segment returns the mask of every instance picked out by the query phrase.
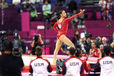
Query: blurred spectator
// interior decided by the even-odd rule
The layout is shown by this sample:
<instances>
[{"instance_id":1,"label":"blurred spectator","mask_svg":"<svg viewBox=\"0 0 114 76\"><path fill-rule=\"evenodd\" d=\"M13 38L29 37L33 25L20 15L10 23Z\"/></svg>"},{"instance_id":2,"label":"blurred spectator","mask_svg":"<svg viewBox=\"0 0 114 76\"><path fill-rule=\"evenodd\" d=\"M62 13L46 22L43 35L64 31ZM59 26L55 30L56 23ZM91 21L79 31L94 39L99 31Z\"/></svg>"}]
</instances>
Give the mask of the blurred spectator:
<instances>
[{"instance_id":1,"label":"blurred spectator","mask_svg":"<svg viewBox=\"0 0 114 76\"><path fill-rule=\"evenodd\" d=\"M4 48L3 43L5 40L9 39L6 34L6 31L2 30L1 32L0 30L0 50L2 54L4 52Z\"/></svg>"},{"instance_id":2,"label":"blurred spectator","mask_svg":"<svg viewBox=\"0 0 114 76\"><path fill-rule=\"evenodd\" d=\"M43 2L44 0L36 0L36 2L44 3Z\"/></svg>"},{"instance_id":3,"label":"blurred spectator","mask_svg":"<svg viewBox=\"0 0 114 76\"><path fill-rule=\"evenodd\" d=\"M79 19L78 18L80 17L78 17L74 18L71 22L72 22L72 28L78 28ZM72 15L71 13L72 16L76 14L78 12L75 10L74 9Z\"/></svg>"},{"instance_id":4,"label":"blurred spectator","mask_svg":"<svg viewBox=\"0 0 114 76\"><path fill-rule=\"evenodd\" d=\"M92 38L92 34L89 32L88 31L85 35L86 38Z\"/></svg>"},{"instance_id":5,"label":"blurred spectator","mask_svg":"<svg viewBox=\"0 0 114 76\"><path fill-rule=\"evenodd\" d=\"M82 50L82 53L86 53L85 45L86 41L86 40L85 36L83 39L82 37L82 42L81 46Z\"/></svg>"},{"instance_id":6,"label":"blurred spectator","mask_svg":"<svg viewBox=\"0 0 114 76\"><path fill-rule=\"evenodd\" d=\"M77 46L79 45L79 40L80 38L79 31L75 30L74 35L72 39L72 41L76 48L77 47L78 48Z\"/></svg>"},{"instance_id":7,"label":"blurred spectator","mask_svg":"<svg viewBox=\"0 0 114 76\"><path fill-rule=\"evenodd\" d=\"M30 4L29 8L31 21L36 21L37 19L36 20L37 16L38 16L36 7L33 6L33 4Z\"/></svg>"},{"instance_id":8,"label":"blurred spectator","mask_svg":"<svg viewBox=\"0 0 114 76\"><path fill-rule=\"evenodd\" d=\"M95 37L92 37L91 42L95 43L96 39Z\"/></svg>"},{"instance_id":9,"label":"blurred spectator","mask_svg":"<svg viewBox=\"0 0 114 76\"><path fill-rule=\"evenodd\" d=\"M73 13L73 10L77 10L77 3L73 0L69 0L67 5L68 11L68 12Z\"/></svg>"},{"instance_id":10,"label":"blurred spectator","mask_svg":"<svg viewBox=\"0 0 114 76\"><path fill-rule=\"evenodd\" d=\"M111 0L105 1L107 0L100 0L99 5L102 7L101 10L102 19L105 20L112 20L112 1Z\"/></svg>"},{"instance_id":11,"label":"blurred spectator","mask_svg":"<svg viewBox=\"0 0 114 76\"><path fill-rule=\"evenodd\" d=\"M1 51L0 50L0 55L2 55Z\"/></svg>"},{"instance_id":12,"label":"blurred spectator","mask_svg":"<svg viewBox=\"0 0 114 76\"><path fill-rule=\"evenodd\" d=\"M83 25L85 21L85 20L88 16L88 15L84 13L80 15L79 18L79 24L81 25L81 29L82 28L86 27L84 26Z\"/></svg>"},{"instance_id":13,"label":"blurred spectator","mask_svg":"<svg viewBox=\"0 0 114 76\"><path fill-rule=\"evenodd\" d=\"M41 5L43 4L44 0L36 0L36 4L37 3Z\"/></svg>"},{"instance_id":14,"label":"blurred spectator","mask_svg":"<svg viewBox=\"0 0 114 76\"><path fill-rule=\"evenodd\" d=\"M56 21L57 23L58 17L58 13L54 11L57 9L54 9L52 15L51 19L50 20L52 28L55 23Z\"/></svg>"},{"instance_id":15,"label":"blurred spectator","mask_svg":"<svg viewBox=\"0 0 114 76\"><path fill-rule=\"evenodd\" d=\"M29 0L29 3L34 4L35 4L36 0Z\"/></svg>"},{"instance_id":16,"label":"blurred spectator","mask_svg":"<svg viewBox=\"0 0 114 76\"><path fill-rule=\"evenodd\" d=\"M20 35L19 34L19 39L18 39L20 43L20 47L22 50L22 52L20 53L25 54L26 52L26 45L25 40L22 40Z\"/></svg>"},{"instance_id":17,"label":"blurred spectator","mask_svg":"<svg viewBox=\"0 0 114 76\"><path fill-rule=\"evenodd\" d=\"M110 43L114 42L114 31L112 35L110 38L110 39L109 43L112 44Z\"/></svg>"},{"instance_id":18,"label":"blurred spectator","mask_svg":"<svg viewBox=\"0 0 114 76\"><path fill-rule=\"evenodd\" d=\"M71 48L67 45L63 43L61 47L61 51L66 54L68 54L69 48Z\"/></svg>"},{"instance_id":19,"label":"blurred spectator","mask_svg":"<svg viewBox=\"0 0 114 76\"><path fill-rule=\"evenodd\" d=\"M114 43L113 41L110 45L113 49L114 48ZM113 51L114 51L114 50L113 50Z\"/></svg>"},{"instance_id":20,"label":"blurred spectator","mask_svg":"<svg viewBox=\"0 0 114 76\"><path fill-rule=\"evenodd\" d=\"M112 2L113 1L109 0L105 3L104 10L104 18L102 19L107 20L111 20L112 18Z\"/></svg>"},{"instance_id":21,"label":"blurred spectator","mask_svg":"<svg viewBox=\"0 0 114 76\"><path fill-rule=\"evenodd\" d=\"M91 39L89 37L86 39L85 46L86 54L89 54L89 50L91 49Z\"/></svg>"},{"instance_id":22,"label":"blurred spectator","mask_svg":"<svg viewBox=\"0 0 114 76\"><path fill-rule=\"evenodd\" d=\"M23 52L21 41L21 39L20 34L19 36L17 32L14 32L14 38L12 42L13 42L13 52L12 53L16 55L14 56L20 56Z\"/></svg>"},{"instance_id":23,"label":"blurred spectator","mask_svg":"<svg viewBox=\"0 0 114 76\"><path fill-rule=\"evenodd\" d=\"M79 40L80 50L82 53L86 54L85 44L86 40L86 38L82 38Z\"/></svg>"},{"instance_id":24,"label":"blurred spectator","mask_svg":"<svg viewBox=\"0 0 114 76\"><path fill-rule=\"evenodd\" d=\"M102 56L100 57L104 57L105 56L104 51L104 45L102 43L99 47L99 49L101 52Z\"/></svg>"},{"instance_id":25,"label":"blurred spectator","mask_svg":"<svg viewBox=\"0 0 114 76\"><path fill-rule=\"evenodd\" d=\"M43 5L42 8L43 13L44 17L44 20L46 20L50 21L51 15L52 14L51 9L51 4L48 3L48 0L45 0Z\"/></svg>"},{"instance_id":26,"label":"blurred spectator","mask_svg":"<svg viewBox=\"0 0 114 76\"><path fill-rule=\"evenodd\" d=\"M35 52L37 56L37 58L31 61L30 65L30 69L29 70L31 74L28 76L48 76L48 72L52 72L52 68L50 64L50 62L45 59L42 58L42 52L43 52L41 47L37 46L39 47L36 47L36 52Z\"/></svg>"},{"instance_id":27,"label":"blurred spectator","mask_svg":"<svg viewBox=\"0 0 114 76\"><path fill-rule=\"evenodd\" d=\"M26 52L26 45L25 40L21 40L21 47L22 45L23 54L27 53Z\"/></svg>"},{"instance_id":28,"label":"blurred spectator","mask_svg":"<svg viewBox=\"0 0 114 76\"><path fill-rule=\"evenodd\" d=\"M57 6L63 6L65 4L65 0L57 0Z\"/></svg>"},{"instance_id":29,"label":"blurred spectator","mask_svg":"<svg viewBox=\"0 0 114 76\"><path fill-rule=\"evenodd\" d=\"M43 4L43 1L45 0L29 0L29 3L33 4L33 5L37 3L42 4Z\"/></svg>"},{"instance_id":30,"label":"blurred spectator","mask_svg":"<svg viewBox=\"0 0 114 76\"><path fill-rule=\"evenodd\" d=\"M97 48L99 48L99 47L102 43L101 37L99 35L96 39L95 43Z\"/></svg>"},{"instance_id":31,"label":"blurred spectator","mask_svg":"<svg viewBox=\"0 0 114 76\"><path fill-rule=\"evenodd\" d=\"M101 14L103 21L105 18L105 10L106 0L100 0L99 2L99 6L101 6Z\"/></svg>"},{"instance_id":32,"label":"blurred spectator","mask_svg":"<svg viewBox=\"0 0 114 76\"><path fill-rule=\"evenodd\" d=\"M80 38L85 38L86 36L85 37L86 33L86 30L83 30L80 35Z\"/></svg>"},{"instance_id":33,"label":"blurred spectator","mask_svg":"<svg viewBox=\"0 0 114 76\"><path fill-rule=\"evenodd\" d=\"M38 34L34 34L33 40L31 45L32 47L32 54L35 55L35 48L38 46L42 47L44 43L40 34L36 35Z\"/></svg>"},{"instance_id":34,"label":"blurred spectator","mask_svg":"<svg viewBox=\"0 0 114 76\"><path fill-rule=\"evenodd\" d=\"M80 60L82 56L87 54L81 53L83 52L79 49L81 48L76 48L75 50L77 51L75 55L77 57L78 57Z\"/></svg>"},{"instance_id":35,"label":"blurred spectator","mask_svg":"<svg viewBox=\"0 0 114 76\"><path fill-rule=\"evenodd\" d=\"M107 5L107 18L108 20L112 20L112 0L108 0Z\"/></svg>"},{"instance_id":36,"label":"blurred spectator","mask_svg":"<svg viewBox=\"0 0 114 76\"><path fill-rule=\"evenodd\" d=\"M29 7L31 6L29 0L25 0L25 1L21 3L22 7L20 10L20 12L26 11L30 11L31 8Z\"/></svg>"},{"instance_id":37,"label":"blurred spectator","mask_svg":"<svg viewBox=\"0 0 114 76\"><path fill-rule=\"evenodd\" d=\"M21 0L13 0L12 4L17 8L21 8L22 7L21 2Z\"/></svg>"},{"instance_id":38,"label":"blurred spectator","mask_svg":"<svg viewBox=\"0 0 114 76\"><path fill-rule=\"evenodd\" d=\"M92 57L97 57L101 58L101 54L100 50L96 48L96 44L92 42L91 45L91 49L89 51L89 56Z\"/></svg>"},{"instance_id":39,"label":"blurred spectator","mask_svg":"<svg viewBox=\"0 0 114 76\"><path fill-rule=\"evenodd\" d=\"M12 4L17 5L21 3L21 0L12 0Z\"/></svg>"},{"instance_id":40,"label":"blurred spectator","mask_svg":"<svg viewBox=\"0 0 114 76\"><path fill-rule=\"evenodd\" d=\"M17 57L12 55L13 44L12 43L10 40L5 40L4 43L4 50L5 50L3 55L0 56L0 68L1 76L21 76L21 71L24 66L24 65L23 61L21 57Z\"/></svg>"},{"instance_id":41,"label":"blurred spectator","mask_svg":"<svg viewBox=\"0 0 114 76\"><path fill-rule=\"evenodd\" d=\"M0 8L8 8L8 3L7 5L6 0L2 0L2 2L0 4Z\"/></svg>"},{"instance_id":42,"label":"blurred spectator","mask_svg":"<svg viewBox=\"0 0 114 76\"><path fill-rule=\"evenodd\" d=\"M22 2L22 4L26 4L30 3L29 0L24 0L26 1Z\"/></svg>"},{"instance_id":43,"label":"blurred spectator","mask_svg":"<svg viewBox=\"0 0 114 76\"><path fill-rule=\"evenodd\" d=\"M104 46L104 47L108 45L107 42L107 38L106 37L102 37L102 43Z\"/></svg>"},{"instance_id":44,"label":"blurred spectator","mask_svg":"<svg viewBox=\"0 0 114 76\"><path fill-rule=\"evenodd\" d=\"M114 59L114 42L112 42L110 46L111 46L111 55Z\"/></svg>"}]
</instances>

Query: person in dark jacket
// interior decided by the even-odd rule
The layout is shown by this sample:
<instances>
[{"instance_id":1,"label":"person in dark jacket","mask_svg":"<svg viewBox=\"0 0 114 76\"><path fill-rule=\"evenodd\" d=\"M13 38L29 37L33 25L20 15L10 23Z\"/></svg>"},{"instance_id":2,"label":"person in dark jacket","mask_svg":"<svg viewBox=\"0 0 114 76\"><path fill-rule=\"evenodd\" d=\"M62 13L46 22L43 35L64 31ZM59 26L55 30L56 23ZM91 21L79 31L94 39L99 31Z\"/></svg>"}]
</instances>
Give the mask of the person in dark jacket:
<instances>
[{"instance_id":1,"label":"person in dark jacket","mask_svg":"<svg viewBox=\"0 0 114 76\"><path fill-rule=\"evenodd\" d=\"M109 40L110 44L113 42L114 42L114 31L111 37L110 38L110 42Z\"/></svg>"},{"instance_id":2,"label":"person in dark jacket","mask_svg":"<svg viewBox=\"0 0 114 76\"><path fill-rule=\"evenodd\" d=\"M12 53L13 44L12 43L10 40L5 40L3 44L4 46L4 52L0 57L0 72L1 76L21 76L21 71L24 66L23 60L22 60L21 56L19 57L13 56Z\"/></svg>"},{"instance_id":3,"label":"person in dark jacket","mask_svg":"<svg viewBox=\"0 0 114 76\"><path fill-rule=\"evenodd\" d=\"M74 37L73 35L72 41L75 46L75 47L79 48L78 45L79 47L79 42L80 36L79 35L79 31L76 30L74 33Z\"/></svg>"}]
</instances>

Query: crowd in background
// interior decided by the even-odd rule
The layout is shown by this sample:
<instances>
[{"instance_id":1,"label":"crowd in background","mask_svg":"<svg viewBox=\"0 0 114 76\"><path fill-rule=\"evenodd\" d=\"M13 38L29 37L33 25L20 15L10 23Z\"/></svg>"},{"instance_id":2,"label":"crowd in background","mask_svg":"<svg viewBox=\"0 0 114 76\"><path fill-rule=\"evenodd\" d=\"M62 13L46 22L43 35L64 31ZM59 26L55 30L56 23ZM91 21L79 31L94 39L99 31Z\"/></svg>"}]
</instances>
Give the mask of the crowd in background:
<instances>
[{"instance_id":1,"label":"crowd in background","mask_svg":"<svg viewBox=\"0 0 114 76\"><path fill-rule=\"evenodd\" d=\"M103 20L112 20L112 1L110 0L100 0L99 2L99 6L101 6L101 15Z\"/></svg>"},{"instance_id":2,"label":"crowd in background","mask_svg":"<svg viewBox=\"0 0 114 76\"><path fill-rule=\"evenodd\" d=\"M75 14L79 12L78 8L79 2L82 0L12 0L9 5L7 0L1 0L0 7L2 8L6 8L10 7L8 8L12 7L17 8L19 9L19 13L26 11L30 12L30 17L31 21L47 21L49 26L50 23L53 27L54 21L55 23L58 19L58 13L56 9L54 9L55 6L64 7L67 12L68 17L70 17ZM112 1L110 0L99 0L99 3L98 4L101 8L101 19L104 20L112 20ZM87 14L83 14L81 15L77 18L76 18L71 22L73 26L71 27L76 28L78 28L78 25L81 25L82 28L85 28L83 27L84 21L87 17L88 18Z\"/></svg>"},{"instance_id":3,"label":"crowd in background","mask_svg":"<svg viewBox=\"0 0 114 76\"><path fill-rule=\"evenodd\" d=\"M45 0L0 0L0 3L6 4L2 6L4 6L8 5L10 8L12 5L18 8L22 7L24 3L25 4L32 4L36 7L42 6ZM53 6L66 6L69 1L73 1L71 0L46 0ZM72 0L76 2L77 2L77 3L81 1L82 0ZM8 8L6 7L5 7L3 8Z\"/></svg>"},{"instance_id":4,"label":"crowd in background","mask_svg":"<svg viewBox=\"0 0 114 76\"><path fill-rule=\"evenodd\" d=\"M103 52L104 48L104 47L109 46L111 47L114 52L114 32L113 32L111 37L109 38L110 37L106 38L108 37L103 37L97 36L99 37L93 37L91 33L85 31L85 30L80 33L77 31L74 32L74 35L72 39L71 39L79 53L81 53L81 55L85 55L84 54L88 56L90 56L88 55L98 57L100 58L104 56ZM26 40L21 39L20 35L16 32L12 35L14 35L12 39L9 34L8 36L5 35L1 35L0 40L0 47L1 51L0 51L2 54L3 46L2 44L5 38L5 40L8 39L12 40L13 44L13 50L17 50L15 51L19 50L20 53L23 54L35 55L35 49L37 46L44 47L44 41L42 40L42 36L39 34L34 34L33 39L31 45L32 49L28 49L28 47L25 41ZM69 48L69 46L63 43L62 47L61 45L61 50L64 54L68 54L67 52ZM0 31L0 32L4 33L4 31ZM95 54L95 49L97 53ZM94 54L92 54L93 52ZM113 56L113 53L112 54Z\"/></svg>"},{"instance_id":5,"label":"crowd in background","mask_svg":"<svg viewBox=\"0 0 114 76\"><path fill-rule=\"evenodd\" d=\"M97 57L101 58L105 56L104 53L104 48L108 46L110 46L110 47L112 50L112 54L110 55L114 56L114 52L113 54L114 50L114 31L111 37L110 38L104 37L99 37L101 36L96 37L92 37L92 34L90 33L86 33L88 32L83 31L79 34L78 30L77 32L76 30L73 39L72 37L72 42L73 42L77 50L80 54L82 57L84 55L85 56L93 57ZM69 54L67 53L69 46L68 45L64 44L63 44L61 48L61 51L65 54Z\"/></svg>"},{"instance_id":6,"label":"crowd in background","mask_svg":"<svg viewBox=\"0 0 114 76\"><path fill-rule=\"evenodd\" d=\"M113 54L114 50L114 32L113 32L111 37L110 38L104 37L99 37L101 36L96 37L92 37L92 34L87 32L85 30L80 33L77 31L75 31L74 36L73 35L72 41L74 44L76 48L76 49L80 54L80 56L84 56L82 55L93 57L97 57L101 58L105 56L104 53L104 48L107 46L111 46L109 47L113 50L112 51L111 55L114 56L114 52ZM36 35L34 35L33 41L31 45L32 47L33 48L31 53L34 55L35 53L34 54L35 50L35 47L40 46L41 48L44 44L44 43L42 39L40 34L40 37L38 34L36 38ZM68 54L69 48L71 48L67 45L63 43L61 47L61 52L62 50L63 54Z\"/></svg>"},{"instance_id":7,"label":"crowd in background","mask_svg":"<svg viewBox=\"0 0 114 76\"><path fill-rule=\"evenodd\" d=\"M102 58L104 55L104 47L109 46L113 49L111 50L114 51L114 31L111 37L110 38L104 37L99 37L101 36L96 37L92 37L92 34L90 33L88 33L84 31L83 30L81 34L80 35L78 31L75 31L74 38L73 36L72 41L77 49L83 54L87 54L85 55L90 56ZM96 50L96 54L95 52ZM112 54L113 56L113 53Z\"/></svg>"},{"instance_id":8,"label":"crowd in background","mask_svg":"<svg viewBox=\"0 0 114 76\"><path fill-rule=\"evenodd\" d=\"M65 7L70 11L67 11L72 13L73 10L77 10L77 2L76 4L77 0L21 0L23 1L19 0L12 0L11 5L10 3L9 5L7 0L1 0L0 7L1 8L9 8L7 7L11 8L9 7L17 8L19 9L19 13L26 11L30 12L30 17L31 21L39 21L37 20L41 21L45 21L48 20L48 23L52 22L57 20L57 13L56 9L53 9L53 7L57 6L62 7L64 6ZM72 4L72 8L71 6ZM70 14L69 16L71 16Z\"/></svg>"}]
</instances>

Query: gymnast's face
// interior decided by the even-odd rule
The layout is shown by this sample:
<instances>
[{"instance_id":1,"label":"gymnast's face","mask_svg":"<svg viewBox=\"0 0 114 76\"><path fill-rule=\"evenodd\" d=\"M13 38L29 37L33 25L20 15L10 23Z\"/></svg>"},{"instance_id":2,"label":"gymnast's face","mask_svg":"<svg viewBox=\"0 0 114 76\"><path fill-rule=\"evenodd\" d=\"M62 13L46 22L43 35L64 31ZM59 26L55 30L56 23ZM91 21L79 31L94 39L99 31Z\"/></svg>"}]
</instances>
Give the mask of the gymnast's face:
<instances>
[{"instance_id":1,"label":"gymnast's face","mask_svg":"<svg viewBox=\"0 0 114 76\"><path fill-rule=\"evenodd\" d=\"M61 13L61 17L65 18L67 16L65 11L63 10Z\"/></svg>"}]
</instances>

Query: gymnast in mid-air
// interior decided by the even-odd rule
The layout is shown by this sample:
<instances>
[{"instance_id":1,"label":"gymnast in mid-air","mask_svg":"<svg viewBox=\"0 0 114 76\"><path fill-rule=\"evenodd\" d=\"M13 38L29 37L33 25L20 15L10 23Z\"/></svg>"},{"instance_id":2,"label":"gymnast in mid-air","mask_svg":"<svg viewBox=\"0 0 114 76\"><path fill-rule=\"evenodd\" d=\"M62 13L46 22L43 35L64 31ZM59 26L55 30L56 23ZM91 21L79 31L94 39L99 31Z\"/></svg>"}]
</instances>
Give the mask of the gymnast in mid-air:
<instances>
[{"instance_id":1,"label":"gymnast in mid-air","mask_svg":"<svg viewBox=\"0 0 114 76\"><path fill-rule=\"evenodd\" d=\"M77 14L70 17L71 18L66 18L67 16L66 12L63 10L59 12L59 15L60 19L55 23L53 27L54 29L58 34L57 35L57 39L56 46L54 52L54 57L53 64L56 64L56 58L59 50L62 44L63 43L64 43L71 47L75 48L74 44L72 43L70 39L66 36L68 29L68 22L79 16L84 13L85 10L80 10L80 13Z\"/></svg>"}]
</instances>

